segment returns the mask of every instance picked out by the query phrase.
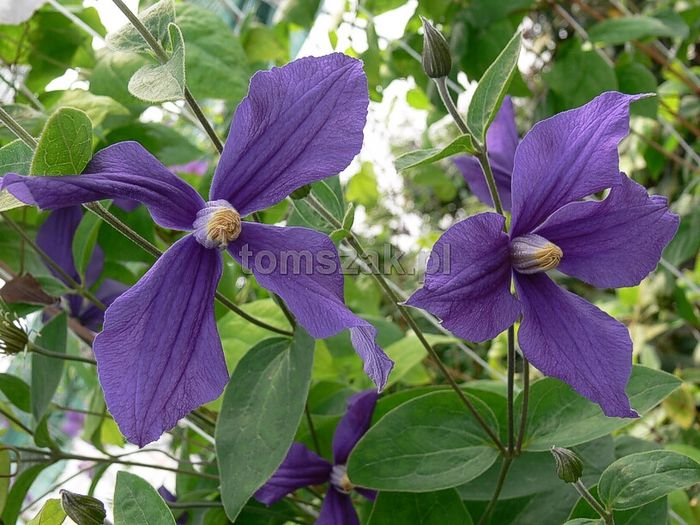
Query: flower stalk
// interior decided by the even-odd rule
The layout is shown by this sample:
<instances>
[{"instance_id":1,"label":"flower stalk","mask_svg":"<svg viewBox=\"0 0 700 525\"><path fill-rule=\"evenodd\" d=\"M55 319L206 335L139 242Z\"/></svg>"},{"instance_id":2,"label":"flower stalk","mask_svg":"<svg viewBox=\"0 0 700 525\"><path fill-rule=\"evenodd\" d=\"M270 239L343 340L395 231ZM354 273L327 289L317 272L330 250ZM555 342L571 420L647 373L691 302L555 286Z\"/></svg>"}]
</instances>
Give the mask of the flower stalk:
<instances>
[{"instance_id":1,"label":"flower stalk","mask_svg":"<svg viewBox=\"0 0 700 525\"><path fill-rule=\"evenodd\" d=\"M602 518L606 525L614 525L612 514L603 507L589 491L580 479L573 483L573 485L576 490Z\"/></svg>"}]
</instances>

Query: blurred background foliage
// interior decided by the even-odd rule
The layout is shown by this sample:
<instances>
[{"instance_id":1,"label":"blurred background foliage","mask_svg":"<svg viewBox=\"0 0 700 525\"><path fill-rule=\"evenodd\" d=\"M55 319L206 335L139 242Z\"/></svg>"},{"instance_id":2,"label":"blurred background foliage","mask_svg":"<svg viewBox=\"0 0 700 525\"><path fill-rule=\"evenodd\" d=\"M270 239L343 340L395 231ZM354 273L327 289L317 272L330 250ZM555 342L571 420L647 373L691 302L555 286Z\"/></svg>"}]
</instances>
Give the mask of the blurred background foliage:
<instances>
[{"instance_id":1,"label":"blurred background foliage","mask_svg":"<svg viewBox=\"0 0 700 525\"><path fill-rule=\"evenodd\" d=\"M411 150L444 146L459 134L445 113L433 83L421 70L422 33L420 15L432 20L448 38L454 59L449 85L464 112L476 82L519 27L524 48L511 89L521 136L537 121L584 103L606 90L657 94L633 106L632 132L621 146L621 169L652 192L669 196L672 209L682 217L680 231L665 253L660 269L636 287L614 291L594 289L562 277L568 288L596 303L631 329L637 363L674 373L685 382L660 407L603 446L611 459L645 447L668 446L700 458L700 428L696 411L700 397L700 165L700 5L693 1L381 0L192 0L176 2L177 22L185 39L187 84L221 137L225 137L233 114L253 72L290 61L300 55L341 51L364 60L372 102L363 153L340 177L314 187L313 191L341 220L353 204L354 229L385 263L396 257L408 272L392 271L390 278L403 296L418 287L427 250L449 225L486 208L473 197L449 159L398 173L392 164L396 157ZM189 110L180 101L151 105L131 95L127 87L132 74L149 60L148 53L115 51L104 44L105 35L126 20L107 1L49 0L32 13L35 2L16 2L19 22L0 26L0 100L3 108L36 137L50 116L67 105L84 111L91 121L93 152L120 140L136 140L205 194L216 164L216 154ZM68 445L73 437L66 429L72 414L80 413L80 435L86 446L102 451L125 444L113 421L107 416L94 372L88 365L64 368L59 384L47 386L50 403L47 427L58 446ZM389 391L439 383L439 375L369 275L346 277L347 304L379 327L381 343L398 363ZM355 389L369 387L347 333L317 343L310 408L326 451L347 397ZM478 345L458 343L426 319L418 318L457 379L483 381L481 388L502 392L506 338ZM104 225L74 242L74 253L92 249L96 240L106 255L102 278L133 284L154 260ZM67 291L38 257L4 222L0 222L0 268L5 282L28 273L36 277L44 292L56 298ZM220 290L261 319L283 325L285 320L265 291L229 263ZM266 334L222 309L216 311L229 367ZM302 200L290 200L262 213L264 221L313 226L343 238ZM113 206L112 212L161 248L173 242L176 234L154 226L143 206L129 214ZM172 431L175 465L190 465L194 453L206 458L207 442L188 426ZM31 156L5 127L0 128L0 169L26 173ZM671 523L700 523L697 493L679 491L670 495ZM23 422L24 390L2 374L0 404L4 414ZM47 468L22 508L28 507L70 471L63 461ZM539 495L525 494L532 505L512 519L502 507L502 523L556 523L561 515L527 514ZM196 499L211 492L216 484L177 475L177 493ZM46 216L33 208L19 208L8 213L32 235ZM17 356L8 371L32 385L39 384L26 358ZM191 514L196 523L227 523L220 510L197 510ZM15 421L2 429L5 443L21 444L26 437ZM182 165L199 160L209 161L206 174L191 173ZM22 316L44 308L40 303L13 305ZM105 470L99 466L86 486L93 492ZM66 352L79 354L80 338L70 335ZM241 523L260 523L253 509ZM297 438L309 442L309 432L303 425ZM214 416L220 402L213 402L204 412ZM40 315L33 320L38 330L42 323ZM80 412L61 410L69 404ZM172 484L171 477L154 480ZM141 1L141 11L152 2Z\"/></svg>"}]
</instances>

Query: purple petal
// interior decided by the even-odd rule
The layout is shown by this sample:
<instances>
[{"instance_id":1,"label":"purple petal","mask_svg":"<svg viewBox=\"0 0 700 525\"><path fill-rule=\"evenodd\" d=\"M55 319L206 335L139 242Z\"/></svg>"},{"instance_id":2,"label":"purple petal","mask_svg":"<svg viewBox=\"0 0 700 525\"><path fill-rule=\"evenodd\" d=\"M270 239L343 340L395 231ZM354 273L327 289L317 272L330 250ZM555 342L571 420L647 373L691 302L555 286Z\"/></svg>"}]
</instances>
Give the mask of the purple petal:
<instances>
[{"instance_id":1,"label":"purple petal","mask_svg":"<svg viewBox=\"0 0 700 525\"><path fill-rule=\"evenodd\" d=\"M618 287L635 286L655 268L665 247L674 236L679 224L678 216L669 212L666 199L658 196L649 196L644 188L621 173L622 184L612 188L608 197L601 201L573 202L554 212L535 232L559 246L564 254L558 268L562 272L580 279L596 287Z\"/></svg>"},{"instance_id":2,"label":"purple petal","mask_svg":"<svg viewBox=\"0 0 700 525\"><path fill-rule=\"evenodd\" d=\"M503 208L508 211L511 209L511 180L514 156L519 140L515 120L514 110L511 99L507 96L504 101L487 133L486 139L488 155ZM479 200L488 205L493 207L493 202L480 164L476 158L469 156L463 156L452 159L460 170L471 190Z\"/></svg>"},{"instance_id":3,"label":"purple petal","mask_svg":"<svg viewBox=\"0 0 700 525\"><path fill-rule=\"evenodd\" d=\"M303 487L322 484L328 481L333 467L330 463L305 447L303 444L294 442L290 448L286 457L274 475L254 495L255 499L267 505L271 505L298 489Z\"/></svg>"},{"instance_id":4,"label":"purple petal","mask_svg":"<svg viewBox=\"0 0 700 525\"><path fill-rule=\"evenodd\" d=\"M600 405L606 415L612 417L636 417L637 413L631 409L625 389L632 367L632 343L626 327L590 303L558 286L544 273L525 275L515 273L516 288L524 308L524 314L518 337L523 354L545 375L555 377L567 383L583 396Z\"/></svg>"},{"instance_id":5,"label":"purple petal","mask_svg":"<svg viewBox=\"0 0 700 525\"><path fill-rule=\"evenodd\" d=\"M333 446L334 462L337 464L345 464L350 453L356 444L369 428L378 396L377 392L373 390L368 390L356 394L349 398L347 410L343 417L337 425L333 439Z\"/></svg>"},{"instance_id":6,"label":"purple petal","mask_svg":"<svg viewBox=\"0 0 700 525\"><path fill-rule=\"evenodd\" d=\"M110 306L120 295L126 291L129 287L116 281L109 279L105 279L100 285L95 295L106 306ZM78 318L81 324L93 331L97 332L102 325L104 316L104 311L97 307L89 303L88 307L82 310L79 314L73 315ZM86 303L81 298L82 305Z\"/></svg>"},{"instance_id":7,"label":"purple petal","mask_svg":"<svg viewBox=\"0 0 700 525\"><path fill-rule=\"evenodd\" d=\"M360 487L355 487L354 490L361 495L367 499L374 502L378 494L378 492L374 490L362 488Z\"/></svg>"},{"instance_id":8,"label":"purple petal","mask_svg":"<svg viewBox=\"0 0 700 525\"><path fill-rule=\"evenodd\" d=\"M406 301L407 305L424 309L439 317L445 327L458 336L471 341L484 341L492 338L514 323L520 312L520 305L510 292L511 271L508 236L503 232L504 218L494 213L482 213L455 224L444 233L434 246L429 261L423 288L418 290Z\"/></svg>"},{"instance_id":9,"label":"purple petal","mask_svg":"<svg viewBox=\"0 0 700 525\"><path fill-rule=\"evenodd\" d=\"M122 199L118 198L113 200L113 204L121 209L126 212L132 212L138 207L140 203L136 201L127 199Z\"/></svg>"},{"instance_id":10,"label":"purple petal","mask_svg":"<svg viewBox=\"0 0 700 525\"><path fill-rule=\"evenodd\" d=\"M82 211L79 206L71 206L66 208L58 209L50 213L37 232L36 241L39 247L43 250L69 275L75 280L79 279L73 260L72 249L72 243L75 232L83 216ZM59 274L49 267L53 275L62 280Z\"/></svg>"},{"instance_id":11,"label":"purple petal","mask_svg":"<svg viewBox=\"0 0 700 525\"><path fill-rule=\"evenodd\" d=\"M326 338L346 328L351 329L351 338L356 350L365 363L364 370L380 389L384 386L393 363L374 341L376 331L371 324L351 312L344 303L343 285L344 281L336 248L327 235L307 228L275 226L244 222L240 237L229 246L229 253L247 269L252 271L260 285L282 297L301 325L315 338Z\"/></svg>"},{"instance_id":12,"label":"purple petal","mask_svg":"<svg viewBox=\"0 0 700 525\"><path fill-rule=\"evenodd\" d=\"M513 206L512 237L528 233L543 222L549 215L564 205L620 183L618 165L618 144L629 132L629 105L634 101L647 95L626 95L615 92L606 92L579 108L569 110L537 123L523 139L516 151L512 184Z\"/></svg>"},{"instance_id":13,"label":"purple petal","mask_svg":"<svg viewBox=\"0 0 700 525\"><path fill-rule=\"evenodd\" d=\"M194 189L172 173L137 142L121 142L105 148L95 155L81 176L27 177L8 173L3 179L1 189L6 189L22 202L45 209L56 209L88 202L114 198L124 198L140 202L147 206L155 221L164 228L190 230L198 212L204 205L204 201Z\"/></svg>"},{"instance_id":14,"label":"purple petal","mask_svg":"<svg viewBox=\"0 0 700 525\"><path fill-rule=\"evenodd\" d=\"M128 440L141 446L156 439L191 410L214 399L220 394L229 378L214 317L214 295L222 270L222 257L217 251L204 249L190 234L175 243L136 284L118 298L106 311L103 331L96 337L93 348L98 362L98 372L108 408Z\"/></svg>"},{"instance_id":15,"label":"purple petal","mask_svg":"<svg viewBox=\"0 0 700 525\"><path fill-rule=\"evenodd\" d=\"M257 73L252 79L248 95L238 106L224 151L216 170L211 189L210 200L226 199L244 216L275 204L303 185L332 176L346 168L361 148L368 103L367 81L360 61L339 53L321 57L307 57L292 62L283 67Z\"/></svg>"},{"instance_id":16,"label":"purple petal","mask_svg":"<svg viewBox=\"0 0 700 525\"><path fill-rule=\"evenodd\" d=\"M333 488L329 488L324 499L319 516L314 525L360 525L360 522L349 495L340 492Z\"/></svg>"}]
</instances>

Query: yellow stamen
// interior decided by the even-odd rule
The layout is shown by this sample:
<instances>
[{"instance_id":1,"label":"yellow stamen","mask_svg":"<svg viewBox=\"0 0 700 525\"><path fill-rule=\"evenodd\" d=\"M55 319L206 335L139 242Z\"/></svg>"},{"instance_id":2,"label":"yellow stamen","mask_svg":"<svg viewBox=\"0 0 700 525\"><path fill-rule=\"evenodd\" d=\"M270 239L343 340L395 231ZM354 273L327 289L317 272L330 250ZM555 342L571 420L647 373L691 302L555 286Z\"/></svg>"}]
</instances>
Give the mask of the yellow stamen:
<instances>
[{"instance_id":1,"label":"yellow stamen","mask_svg":"<svg viewBox=\"0 0 700 525\"><path fill-rule=\"evenodd\" d=\"M206 230L207 238L215 242L220 246L225 246L238 238L241 232L241 219L240 215L235 209L229 208L222 208L213 213L207 223Z\"/></svg>"}]
</instances>

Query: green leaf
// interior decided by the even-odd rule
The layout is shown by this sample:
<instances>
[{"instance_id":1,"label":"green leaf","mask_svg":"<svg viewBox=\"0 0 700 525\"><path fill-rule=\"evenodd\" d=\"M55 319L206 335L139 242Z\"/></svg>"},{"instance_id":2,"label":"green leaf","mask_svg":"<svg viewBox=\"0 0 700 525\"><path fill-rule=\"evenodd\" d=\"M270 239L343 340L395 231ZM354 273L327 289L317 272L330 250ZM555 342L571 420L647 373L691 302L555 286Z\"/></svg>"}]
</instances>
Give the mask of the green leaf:
<instances>
[{"instance_id":1,"label":"green leaf","mask_svg":"<svg viewBox=\"0 0 700 525\"><path fill-rule=\"evenodd\" d=\"M353 483L360 486L382 490L421 492L450 488L463 484L478 476L490 467L499 455L482 429L454 392L450 391L440 391L427 394L411 400L391 411L369 430L353 450L348 462L348 474ZM495 416L486 404L477 398L468 394L473 404L489 426L498 434L498 424Z\"/></svg>"},{"instance_id":2,"label":"green leaf","mask_svg":"<svg viewBox=\"0 0 700 525\"><path fill-rule=\"evenodd\" d=\"M27 413L31 413L31 401L30 403L31 393L30 388L28 384L20 378L10 374L4 373L0 373L0 390L14 406Z\"/></svg>"},{"instance_id":3,"label":"green leaf","mask_svg":"<svg viewBox=\"0 0 700 525\"><path fill-rule=\"evenodd\" d=\"M59 499L49 499L43 506L39 513L31 520L26 525L61 525L65 520L67 516L63 510Z\"/></svg>"},{"instance_id":4,"label":"green leaf","mask_svg":"<svg viewBox=\"0 0 700 525\"><path fill-rule=\"evenodd\" d=\"M138 17L144 25L156 39L160 43L164 42L167 37L169 24L175 22L175 8L172 0L162 0L139 13ZM150 52L151 50L147 43L135 27L128 21L124 26L115 32L109 34L107 38L107 43L110 48L120 51L143 52Z\"/></svg>"},{"instance_id":5,"label":"green leaf","mask_svg":"<svg viewBox=\"0 0 700 525\"><path fill-rule=\"evenodd\" d=\"M114 99L108 96L99 96L85 90L79 89L73 89L64 91L57 103L57 107L71 107L85 112L91 120L93 126L112 127L118 123L122 123L130 118L130 113L128 109ZM93 80L95 74L93 70L93 75L91 78L91 88L93 88Z\"/></svg>"},{"instance_id":6,"label":"green leaf","mask_svg":"<svg viewBox=\"0 0 700 525\"><path fill-rule=\"evenodd\" d=\"M50 413L45 413L42 417L38 424L35 427L33 436L34 442L38 447L55 449L58 448L50 433L48 425L48 420Z\"/></svg>"},{"instance_id":7,"label":"green leaf","mask_svg":"<svg viewBox=\"0 0 700 525\"><path fill-rule=\"evenodd\" d=\"M106 137L109 144L125 140L133 140L139 143L165 165L183 164L202 157L202 152L184 136L171 127L158 123L150 123L134 122L129 125L112 130Z\"/></svg>"},{"instance_id":8,"label":"green leaf","mask_svg":"<svg viewBox=\"0 0 700 525\"><path fill-rule=\"evenodd\" d=\"M616 65L615 71L620 91L627 94L648 93L654 93L657 89L657 82L654 74L647 68L643 65L637 62L631 62L626 64ZM656 118L657 109L659 102L657 97L650 97L646 99L639 100L632 104L630 110L632 114L641 115L650 118Z\"/></svg>"},{"instance_id":9,"label":"green leaf","mask_svg":"<svg viewBox=\"0 0 700 525\"><path fill-rule=\"evenodd\" d=\"M145 101L155 103L180 100L184 98L186 86L185 75L185 46L181 30L174 24L169 24L169 33L173 51L168 61L163 64L148 64L139 69L131 78L128 85L129 92L136 97Z\"/></svg>"},{"instance_id":10,"label":"green leaf","mask_svg":"<svg viewBox=\"0 0 700 525\"><path fill-rule=\"evenodd\" d=\"M187 49L186 58L187 84L195 98L214 98L235 101L242 99L246 93L251 72L242 45L225 22L210 11L188 3L182 3L178 5L176 22L182 32Z\"/></svg>"},{"instance_id":11,"label":"green leaf","mask_svg":"<svg viewBox=\"0 0 700 525\"><path fill-rule=\"evenodd\" d=\"M604 521L600 518L596 519L592 518L575 518L564 523L564 525L604 525Z\"/></svg>"},{"instance_id":12,"label":"green leaf","mask_svg":"<svg viewBox=\"0 0 700 525\"><path fill-rule=\"evenodd\" d=\"M470 135L460 135L444 148L435 148L419 150L406 153L398 157L395 161L395 168L399 171L435 162L447 157L458 154L470 154L476 152Z\"/></svg>"},{"instance_id":13,"label":"green leaf","mask_svg":"<svg viewBox=\"0 0 700 525\"><path fill-rule=\"evenodd\" d=\"M50 117L43 130L33 157L31 168L31 175L73 175L80 174L91 158L92 150L92 124L87 114L82 111L71 108L61 108Z\"/></svg>"},{"instance_id":14,"label":"green leaf","mask_svg":"<svg viewBox=\"0 0 700 525\"><path fill-rule=\"evenodd\" d=\"M150 484L138 476L121 470L117 475L114 499L114 525L176 525L172 513L165 502Z\"/></svg>"},{"instance_id":15,"label":"green leaf","mask_svg":"<svg viewBox=\"0 0 700 525\"><path fill-rule=\"evenodd\" d=\"M601 476L598 486L598 492L602 501L608 509L624 510L641 506L656 500L675 490L685 488L700 482L700 464L685 455L663 450L657 450L626 456L616 461L605 470Z\"/></svg>"},{"instance_id":16,"label":"green leaf","mask_svg":"<svg viewBox=\"0 0 700 525\"><path fill-rule=\"evenodd\" d=\"M90 91L96 95L109 97L125 107L135 114L139 113L145 108L146 104L131 95L128 90L128 82L135 72L147 63L149 59L136 53L130 52L111 52L103 49L90 76ZM85 110L90 116L90 111L79 106L73 106Z\"/></svg>"},{"instance_id":17,"label":"green leaf","mask_svg":"<svg viewBox=\"0 0 700 525\"><path fill-rule=\"evenodd\" d=\"M13 484L6 501L5 507L2 514L2 518L0 521L6 525L15 525L20 514L20 510L23 508L26 496L33 483L42 471L50 465L47 463L42 463L30 467L23 471L17 476L13 478Z\"/></svg>"},{"instance_id":18,"label":"green leaf","mask_svg":"<svg viewBox=\"0 0 700 525\"><path fill-rule=\"evenodd\" d=\"M75 267L78 273L82 278L82 282L85 282L85 276L89 263L94 251L100 229L103 222L98 216L93 213L85 213L78 226L74 235L72 243L72 254Z\"/></svg>"},{"instance_id":19,"label":"green leaf","mask_svg":"<svg viewBox=\"0 0 700 525\"><path fill-rule=\"evenodd\" d=\"M420 364L427 356L427 351L420 341L413 333L393 343L385 348L386 354L395 362L395 366L390 375L386 386L387 388L400 381L415 366ZM453 338L445 336L426 334L426 338L431 345L442 343L453 342Z\"/></svg>"},{"instance_id":20,"label":"green leaf","mask_svg":"<svg viewBox=\"0 0 700 525\"><path fill-rule=\"evenodd\" d=\"M592 42L613 45L622 44L632 40L637 40L650 37L670 37L683 36L678 33L677 29L668 25L661 20L648 16L636 15L620 18L613 18L601 21L592 26L588 31L588 37Z\"/></svg>"},{"instance_id":21,"label":"green leaf","mask_svg":"<svg viewBox=\"0 0 700 525\"><path fill-rule=\"evenodd\" d=\"M63 360L32 353L31 388L31 398L32 412L36 421L40 421L46 411L61 380L64 367ZM36 341L36 345L53 352L66 353L67 317L65 313L61 313L44 325L39 336Z\"/></svg>"},{"instance_id":22,"label":"green leaf","mask_svg":"<svg viewBox=\"0 0 700 525\"><path fill-rule=\"evenodd\" d=\"M3 514L7 500L10 484L10 477L12 468L9 449L0 449L0 516Z\"/></svg>"},{"instance_id":23,"label":"green leaf","mask_svg":"<svg viewBox=\"0 0 700 525\"><path fill-rule=\"evenodd\" d=\"M380 492L376 500L369 518L367 525L389 525L400 524L423 525L441 525L452 524L469 525L473 523L470 515L465 508L457 492L453 488L443 491L427 493Z\"/></svg>"},{"instance_id":24,"label":"green leaf","mask_svg":"<svg viewBox=\"0 0 700 525\"><path fill-rule=\"evenodd\" d=\"M283 460L292 442L302 416L310 384L313 358L314 340L298 327L292 342L285 338L276 338L261 342L250 350L238 364L225 391L215 435L217 455L221 474L221 493L225 511L230 520L234 521L248 500L271 476Z\"/></svg>"},{"instance_id":25,"label":"green leaf","mask_svg":"<svg viewBox=\"0 0 700 525\"><path fill-rule=\"evenodd\" d=\"M19 139L17 139L0 148L0 173L5 174L10 172L28 176L33 152L26 144ZM17 199L7 191L4 190L0 192L0 211L5 211L24 206L22 202Z\"/></svg>"},{"instance_id":26,"label":"green leaf","mask_svg":"<svg viewBox=\"0 0 700 525\"><path fill-rule=\"evenodd\" d=\"M503 50L483 75L480 80L469 105L467 116L467 126L478 142L484 144L486 133L494 118L505 96L507 90L516 70L521 47L521 34L517 31Z\"/></svg>"},{"instance_id":27,"label":"green leaf","mask_svg":"<svg viewBox=\"0 0 700 525\"><path fill-rule=\"evenodd\" d=\"M582 397L563 382L550 378L546 378L534 383L531 387L527 430L523 448L530 451L547 451L553 446L568 447L595 439L627 425L633 420L622 418L606 417L599 406ZM635 364L626 390L633 408L643 415L660 402L680 385L681 381L673 375L641 366ZM521 407L520 401L516 401L516 406Z\"/></svg>"},{"instance_id":28,"label":"green leaf","mask_svg":"<svg viewBox=\"0 0 700 525\"><path fill-rule=\"evenodd\" d=\"M360 171L351 178L348 183L346 193L346 197L349 201L353 201L366 207L370 208L376 205L379 197L376 176L374 169L373 164L369 162L363 162L361 166Z\"/></svg>"}]
</instances>

